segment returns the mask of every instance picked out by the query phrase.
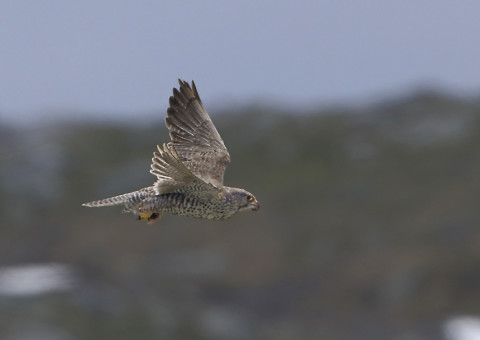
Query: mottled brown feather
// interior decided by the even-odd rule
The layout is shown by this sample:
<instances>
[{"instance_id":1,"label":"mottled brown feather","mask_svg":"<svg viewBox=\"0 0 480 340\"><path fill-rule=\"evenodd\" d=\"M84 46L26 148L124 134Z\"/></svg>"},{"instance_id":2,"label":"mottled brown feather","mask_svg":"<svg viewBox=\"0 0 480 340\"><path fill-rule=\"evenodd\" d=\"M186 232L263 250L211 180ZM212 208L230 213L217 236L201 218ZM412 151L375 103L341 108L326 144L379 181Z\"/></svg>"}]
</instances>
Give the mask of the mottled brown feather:
<instances>
[{"instance_id":1,"label":"mottled brown feather","mask_svg":"<svg viewBox=\"0 0 480 340\"><path fill-rule=\"evenodd\" d=\"M202 103L197 90L193 81L191 86L186 82L179 79L180 89L174 89L169 101L170 105L167 111L168 116L165 118L166 125L170 132L171 143L181 160L190 171L201 179L218 187L223 185L223 178L225 170L230 161L230 156L225 146L223 141L210 118Z\"/></svg>"},{"instance_id":2,"label":"mottled brown feather","mask_svg":"<svg viewBox=\"0 0 480 340\"><path fill-rule=\"evenodd\" d=\"M193 185L207 191L212 190L217 191L217 189L212 185L195 176L185 165L180 159L171 142L167 144L163 144L163 147L157 146L159 152L154 152L154 156L152 160L151 168L150 172L155 175L158 179L154 184L154 188L157 195L172 192L180 188L187 187Z\"/></svg>"}]
</instances>

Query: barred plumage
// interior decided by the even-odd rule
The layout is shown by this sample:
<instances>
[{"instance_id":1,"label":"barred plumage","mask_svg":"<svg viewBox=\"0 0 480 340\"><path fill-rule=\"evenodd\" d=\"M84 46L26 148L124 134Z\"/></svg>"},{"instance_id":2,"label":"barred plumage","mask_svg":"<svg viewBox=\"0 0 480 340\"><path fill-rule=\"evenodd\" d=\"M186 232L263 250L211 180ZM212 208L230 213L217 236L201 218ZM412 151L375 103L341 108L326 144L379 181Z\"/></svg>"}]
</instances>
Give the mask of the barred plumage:
<instances>
[{"instance_id":1,"label":"barred plumage","mask_svg":"<svg viewBox=\"0 0 480 340\"><path fill-rule=\"evenodd\" d=\"M124 204L134 204L140 202L146 198L152 196L154 193L154 187L148 187L137 191L116 196L86 203L83 203L82 206L93 207L97 207L112 206Z\"/></svg>"},{"instance_id":2,"label":"barred plumage","mask_svg":"<svg viewBox=\"0 0 480 340\"><path fill-rule=\"evenodd\" d=\"M201 101L193 80L191 87L187 82L179 80L180 88L173 90L173 94L170 98L170 106L167 111L166 124L169 130L172 142L158 146L158 152L154 152L150 172L156 176L157 180L153 186L144 188L137 191L83 204L83 206L94 207L124 205L124 212L132 212L138 215L139 219L152 223L165 213L197 218L218 219L225 219L229 218L239 211L259 209L259 204L253 195L243 189L228 187L223 185L223 177L225 169L230 161L230 156L221 138L211 120Z\"/></svg>"}]
</instances>

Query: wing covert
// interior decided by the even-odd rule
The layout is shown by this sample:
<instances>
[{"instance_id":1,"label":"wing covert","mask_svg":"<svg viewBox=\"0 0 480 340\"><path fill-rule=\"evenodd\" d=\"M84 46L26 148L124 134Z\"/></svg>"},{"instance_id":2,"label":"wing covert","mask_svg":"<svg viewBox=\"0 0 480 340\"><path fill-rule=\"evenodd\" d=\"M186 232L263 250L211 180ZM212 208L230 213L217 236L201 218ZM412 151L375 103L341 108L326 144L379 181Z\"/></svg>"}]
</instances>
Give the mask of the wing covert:
<instances>
[{"instance_id":1,"label":"wing covert","mask_svg":"<svg viewBox=\"0 0 480 340\"><path fill-rule=\"evenodd\" d=\"M183 163L180 159L175 149L170 142L167 144L163 144L163 147L157 146L159 152L154 152L154 156L152 160L151 168L150 172L156 176L157 180L154 185L155 192L157 195L171 192L181 188L193 185L200 187L207 186L211 189L215 189L212 185L205 182L193 174Z\"/></svg>"}]
</instances>

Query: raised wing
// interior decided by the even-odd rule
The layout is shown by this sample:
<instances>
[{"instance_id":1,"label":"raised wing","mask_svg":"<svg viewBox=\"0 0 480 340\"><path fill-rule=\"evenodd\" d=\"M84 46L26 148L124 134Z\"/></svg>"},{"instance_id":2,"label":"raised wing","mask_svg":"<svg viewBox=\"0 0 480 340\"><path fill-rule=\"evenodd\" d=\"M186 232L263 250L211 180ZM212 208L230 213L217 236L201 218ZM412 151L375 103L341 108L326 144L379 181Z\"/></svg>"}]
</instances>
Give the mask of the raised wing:
<instances>
[{"instance_id":1,"label":"raised wing","mask_svg":"<svg viewBox=\"0 0 480 340\"><path fill-rule=\"evenodd\" d=\"M180 190L186 187L193 186L200 191L217 191L216 187L207 183L193 174L182 162L171 143L162 145L164 147L157 146L159 152L154 152L154 156L152 159L152 163L150 172L156 176L158 180L154 185L155 193L160 194L168 193L173 191Z\"/></svg>"},{"instance_id":2,"label":"raised wing","mask_svg":"<svg viewBox=\"0 0 480 340\"><path fill-rule=\"evenodd\" d=\"M191 86L186 82L179 79L180 89L173 89L173 95L169 99L170 106L167 111L166 125L169 130L172 143L181 160L192 173L208 183L218 186L223 185L223 178L225 170L230 161L230 156L225 146L223 141L210 118L201 101L193 80Z\"/></svg>"}]
</instances>

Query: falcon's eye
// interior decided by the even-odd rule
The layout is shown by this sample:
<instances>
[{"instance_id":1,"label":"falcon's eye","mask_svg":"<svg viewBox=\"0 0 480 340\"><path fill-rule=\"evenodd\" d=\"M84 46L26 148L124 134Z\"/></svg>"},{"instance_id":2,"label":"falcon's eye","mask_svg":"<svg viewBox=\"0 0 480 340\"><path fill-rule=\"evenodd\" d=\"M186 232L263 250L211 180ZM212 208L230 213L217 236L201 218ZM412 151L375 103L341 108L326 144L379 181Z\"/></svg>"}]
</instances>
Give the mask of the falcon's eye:
<instances>
[{"instance_id":1,"label":"falcon's eye","mask_svg":"<svg viewBox=\"0 0 480 340\"><path fill-rule=\"evenodd\" d=\"M249 195L246 197L249 202L255 201L253 200L255 199L251 196Z\"/></svg>"}]
</instances>

